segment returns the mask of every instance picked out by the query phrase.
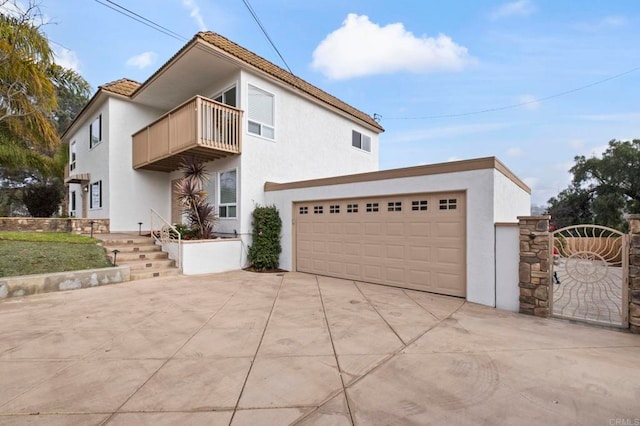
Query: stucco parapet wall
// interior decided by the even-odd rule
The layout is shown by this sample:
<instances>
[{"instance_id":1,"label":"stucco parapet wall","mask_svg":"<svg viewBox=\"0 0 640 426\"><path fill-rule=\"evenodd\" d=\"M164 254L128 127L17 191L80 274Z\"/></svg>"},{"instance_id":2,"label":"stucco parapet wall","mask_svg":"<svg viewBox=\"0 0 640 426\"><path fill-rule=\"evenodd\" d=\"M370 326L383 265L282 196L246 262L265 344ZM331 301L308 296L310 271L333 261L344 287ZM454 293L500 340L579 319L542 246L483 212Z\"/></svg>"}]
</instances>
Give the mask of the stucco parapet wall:
<instances>
[{"instance_id":1,"label":"stucco parapet wall","mask_svg":"<svg viewBox=\"0 0 640 426\"><path fill-rule=\"evenodd\" d=\"M0 278L0 299L5 299L11 297L17 297L50 292L72 290L110 284L125 282L130 280L130 270L129 266L124 265L108 268L94 269L45 274L29 275L24 276L4 277Z\"/></svg>"},{"instance_id":2,"label":"stucco parapet wall","mask_svg":"<svg viewBox=\"0 0 640 426\"><path fill-rule=\"evenodd\" d=\"M110 219L104 219L68 218L44 218L22 217L2 217L0 220L0 231L23 232L69 232L79 234L90 234L92 226L91 222L93 222L93 233L96 234L110 233Z\"/></svg>"},{"instance_id":3,"label":"stucco parapet wall","mask_svg":"<svg viewBox=\"0 0 640 426\"><path fill-rule=\"evenodd\" d=\"M500 172L522 189L530 194L532 190L502 163L495 157L488 157L475 159L395 169L386 170L325 178L284 183L265 182L264 191L275 191L333 185L337 185L380 180L385 180L441 174L454 173L477 170L490 169L494 169Z\"/></svg>"}]
</instances>

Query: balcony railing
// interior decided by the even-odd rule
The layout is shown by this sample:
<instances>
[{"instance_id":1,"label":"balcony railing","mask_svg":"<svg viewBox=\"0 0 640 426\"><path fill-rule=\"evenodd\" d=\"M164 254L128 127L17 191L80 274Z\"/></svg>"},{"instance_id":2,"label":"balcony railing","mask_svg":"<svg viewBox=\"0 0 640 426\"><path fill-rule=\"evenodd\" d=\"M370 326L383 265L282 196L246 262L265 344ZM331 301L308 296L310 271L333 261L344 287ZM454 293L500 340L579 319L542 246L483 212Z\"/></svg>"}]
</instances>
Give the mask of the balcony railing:
<instances>
[{"instance_id":1,"label":"balcony railing","mask_svg":"<svg viewBox=\"0 0 640 426\"><path fill-rule=\"evenodd\" d=\"M169 172L177 169L182 158L186 156L194 156L203 161L209 161L235 154L241 153L241 137L242 111L215 101L197 96L167 113L146 127L133 134L133 169L144 169Z\"/></svg>"}]
</instances>

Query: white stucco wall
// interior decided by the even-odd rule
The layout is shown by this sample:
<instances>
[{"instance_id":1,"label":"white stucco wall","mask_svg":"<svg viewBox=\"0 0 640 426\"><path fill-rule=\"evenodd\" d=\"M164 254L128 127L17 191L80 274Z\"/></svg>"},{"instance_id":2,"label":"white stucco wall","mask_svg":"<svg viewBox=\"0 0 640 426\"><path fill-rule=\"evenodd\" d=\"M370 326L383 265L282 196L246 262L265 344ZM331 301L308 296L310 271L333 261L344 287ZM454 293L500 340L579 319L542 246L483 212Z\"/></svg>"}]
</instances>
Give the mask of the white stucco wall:
<instances>
[{"instance_id":1,"label":"white stucco wall","mask_svg":"<svg viewBox=\"0 0 640 426\"><path fill-rule=\"evenodd\" d=\"M377 134L338 114L321 107L305 98L243 70L241 74L241 88L240 93L241 107L245 112L243 123L243 141L241 161L242 174L241 187L241 206L242 210L240 228L243 233L251 233L251 213L255 205L268 203L263 190L265 181L280 182L293 181L358 173L378 170L379 139ZM275 110L275 140L270 140L247 133L248 97L248 84L274 94ZM366 152L352 147L352 129L371 137L371 152Z\"/></svg>"},{"instance_id":2,"label":"white stucco wall","mask_svg":"<svg viewBox=\"0 0 640 426\"><path fill-rule=\"evenodd\" d=\"M75 140L76 144L76 168L70 174L90 173L90 184L102 180L102 207L91 209L89 201L90 191L85 192L83 186L76 184L70 185L70 191L76 191L76 217L82 217L82 210L83 202L86 203L87 218L96 219L102 219L109 218L110 212L107 195L109 191L109 165L108 161L109 151L109 134L108 125L110 121L107 97L94 105L84 114L85 120L78 126L76 131L64 138L71 145ZM91 149L89 145L89 128L92 121L102 114L102 141Z\"/></svg>"},{"instance_id":3,"label":"white stucco wall","mask_svg":"<svg viewBox=\"0 0 640 426\"><path fill-rule=\"evenodd\" d=\"M518 216L526 216L530 215L531 207L530 193L520 187L498 170L494 170L494 209L495 213L494 222L515 222Z\"/></svg>"},{"instance_id":4,"label":"white stucco wall","mask_svg":"<svg viewBox=\"0 0 640 426\"><path fill-rule=\"evenodd\" d=\"M517 312L519 309L519 246L519 227L517 223L509 224L496 224L495 232L496 246L496 308Z\"/></svg>"},{"instance_id":5,"label":"white stucco wall","mask_svg":"<svg viewBox=\"0 0 640 426\"><path fill-rule=\"evenodd\" d=\"M182 246L182 272L186 275L193 275L211 273L216 273L241 269L244 265L243 244L240 239L219 239L215 240L208 240L202 241L184 242Z\"/></svg>"},{"instance_id":6,"label":"white stucco wall","mask_svg":"<svg viewBox=\"0 0 640 426\"><path fill-rule=\"evenodd\" d=\"M170 182L168 173L143 170L134 170L132 166L132 134L159 116L160 112L150 108L134 104L118 98L109 98L109 147L110 189L108 193L108 200L111 232L138 230L138 222L143 222L142 229L146 230L150 229L150 208L155 209L162 217L170 218Z\"/></svg>"},{"instance_id":7,"label":"white stucco wall","mask_svg":"<svg viewBox=\"0 0 640 426\"><path fill-rule=\"evenodd\" d=\"M279 209L283 224L281 267L285 269L292 269L292 210L294 202L308 200L370 196L399 193L451 191L466 191L467 209L466 231L467 237L467 300L487 305L494 306L495 298L493 207L492 193L493 189L493 170L480 170L394 179L276 191L270 191L266 193L267 202L275 204Z\"/></svg>"}]
</instances>

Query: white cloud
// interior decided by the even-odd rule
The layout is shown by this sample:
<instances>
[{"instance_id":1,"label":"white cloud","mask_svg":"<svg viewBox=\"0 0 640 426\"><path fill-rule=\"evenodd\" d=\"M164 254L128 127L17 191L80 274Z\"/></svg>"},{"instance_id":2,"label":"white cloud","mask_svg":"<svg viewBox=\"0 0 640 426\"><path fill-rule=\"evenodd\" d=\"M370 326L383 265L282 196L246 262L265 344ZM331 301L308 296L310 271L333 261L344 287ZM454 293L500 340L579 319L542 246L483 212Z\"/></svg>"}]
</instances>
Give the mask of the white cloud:
<instances>
[{"instance_id":1,"label":"white cloud","mask_svg":"<svg viewBox=\"0 0 640 426\"><path fill-rule=\"evenodd\" d=\"M530 110L536 110L540 108L541 104L541 103L535 96L527 94L523 95L521 95L518 99L518 103L524 108Z\"/></svg>"},{"instance_id":2,"label":"white cloud","mask_svg":"<svg viewBox=\"0 0 640 426\"><path fill-rule=\"evenodd\" d=\"M455 156L452 156L448 158L447 161L450 162L458 161L463 160L459 157Z\"/></svg>"},{"instance_id":3,"label":"white cloud","mask_svg":"<svg viewBox=\"0 0 640 426\"><path fill-rule=\"evenodd\" d=\"M511 2L502 5L494 10L491 14L491 19L497 19L509 17L514 16L527 16L531 14L535 11L535 7L530 0L519 0Z\"/></svg>"},{"instance_id":4,"label":"white cloud","mask_svg":"<svg viewBox=\"0 0 640 426\"><path fill-rule=\"evenodd\" d=\"M405 29L403 23L393 23L383 27L370 21L368 16L350 13L340 28L329 34L314 50L312 67L332 79L346 79L365 75L384 74L406 71L417 73L440 71L457 71L476 61L468 53L466 48L457 44L448 36L441 34L436 37L417 37Z\"/></svg>"},{"instance_id":5,"label":"white cloud","mask_svg":"<svg viewBox=\"0 0 640 426\"><path fill-rule=\"evenodd\" d=\"M587 158L592 157L594 157L601 158L603 153L609 148L609 147L609 144L599 145L588 149L586 153L584 154Z\"/></svg>"},{"instance_id":6,"label":"white cloud","mask_svg":"<svg viewBox=\"0 0 640 426\"><path fill-rule=\"evenodd\" d=\"M626 17L614 15L610 15L596 21L588 22L582 22L574 25L573 27L578 30L583 31L593 32L603 30L621 27L627 25L628 21Z\"/></svg>"},{"instance_id":7,"label":"white cloud","mask_svg":"<svg viewBox=\"0 0 640 426\"><path fill-rule=\"evenodd\" d=\"M79 58L77 56L76 52L70 50L62 47L54 47L54 59L55 63L65 68L75 70L73 71L79 72L80 62Z\"/></svg>"},{"instance_id":8,"label":"white cloud","mask_svg":"<svg viewBox=\"0 0 640 426\"><path fill-rule=\"evenodd\" d=\"M182 0L182 3L185 8L189 9L190 15L196 22L201 32L202 31L207 31L207 28L204 22L202 15L201 15L199 6L196 4L195 0Z\"/></svg>"},{"instance_id":9,"label":"white cloud","mask_svg":"<svg viewBox=\"0 0 640 426\"><path fill-rule=\"evenodd\" d=\"M526 155L525 151L520 148L516 147L512 147L507 150L506 155L510 157L521 157L526 156Z\"/></svg>"},{"instance_id":10,"label":"white cloud","mask_svg":"<svg viewBox=\"0 0 640 426\"><path fill-rule=\"evenodd\" d=\"M583 149L585 145L585 142L582 140L573 139L575 140L571 140L566 144L570 145L568 146L574 149L579 150Z\"/></svg>"},{"instance_id":11,"label":"white cloud","mask_svg":"<svg viewBox=\"0 0 640 426\"><path fill-rule=\"evenodd\" d=\"M126 65L139 68L139 69L143 69L148 67L154 64L157 58L157 53L150 51L148 51L132 57L127 60Z\"/></svg>"}]
</instances>

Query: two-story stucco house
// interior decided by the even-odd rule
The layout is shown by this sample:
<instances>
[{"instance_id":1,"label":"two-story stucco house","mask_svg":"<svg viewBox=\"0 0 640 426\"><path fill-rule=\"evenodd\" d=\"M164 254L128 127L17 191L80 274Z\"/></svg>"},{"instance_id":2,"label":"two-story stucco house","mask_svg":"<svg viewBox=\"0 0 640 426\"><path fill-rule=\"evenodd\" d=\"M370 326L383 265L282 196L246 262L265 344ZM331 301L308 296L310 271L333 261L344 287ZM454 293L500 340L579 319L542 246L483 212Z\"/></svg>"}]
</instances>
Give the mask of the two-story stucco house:
<instances>
[{"instance_id":1,"label":"two-story stucco house","mask_svg":"<svg viewBox=\"0 0 640 426\"><path fill-rule=\"evenodd\" d=\"M172 197L172 182L180 176L176 170L183 155L193 155L207 162L211 179L207 191L219 214L218 231L243 234L250 228L250 215L254 205L265 202L263 187L266 180L280 182L378 170L378 134L384 130L372 118L221 36L210 32L198 34L143 84L123 79L102 86L63 136L70 146L69 215L90 218L109 218L111 231L137 230L139 221L148 226L150 207L175 224L181 220Z\"/></svg>"},{"instance_id":2,"label":"two-story stucco house","mask_svg":"<svg viewBox=\"0 0 640 426\"><path fill-rule=\"evenodd\" d=\"M496 222L515 222L517 216L530 213L530 189L494 157L393 170L379 171L379 134L384 130L373 118L216 33L200 32L144 83L123 79L102 86L63 135L70 148L68 184L70 216L109 220L111 232L150 229L150 209L173 224L182 221L172 184L181 176L177 168L184 155L193 155L205 161L211 178L206 189L220 216L215 231L236 235L244 248L228 258L243 258L251 231L251 214L255 205L275 204L283 220L281 267L288 269L461 296L473 301L495 306L498 269L495 256ZM200 273L213 256L201 258L184 250L183 273ZM236 261L229 269L243 265Z\"/></svg>"}]
</instances>

